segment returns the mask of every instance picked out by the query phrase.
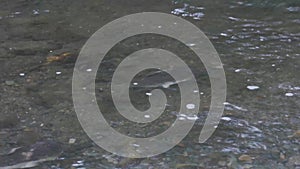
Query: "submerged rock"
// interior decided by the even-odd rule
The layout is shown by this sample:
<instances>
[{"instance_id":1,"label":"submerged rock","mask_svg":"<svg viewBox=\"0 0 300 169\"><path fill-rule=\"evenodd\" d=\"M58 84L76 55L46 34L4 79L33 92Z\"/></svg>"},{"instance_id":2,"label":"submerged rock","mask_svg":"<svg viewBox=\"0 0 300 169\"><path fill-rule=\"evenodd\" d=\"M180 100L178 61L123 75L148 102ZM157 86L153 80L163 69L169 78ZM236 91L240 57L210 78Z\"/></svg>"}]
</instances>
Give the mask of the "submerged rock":
<instances>
[{"instance_id":1,"label":"submerged rock","mask_svg":"<svg viewBox=\"0 0 300 169\"><path fill-rule=\"evenodd\" d=\"M15 126L19 123L19 120L16 114L1 114L0 125L0 129L9 128L11 128Z\"/></svg>"},{"instance_id":2,"label":"submerged rock","mask_svg":"<svg viewBox=\"0 0 300 169\"><path fill-rule=\"evenodd\" d=\"M15 84L15 82L11 80L6 80L5 83L6 85L11 86Z\"/></svg>"},{"instance_id":3,"label":"submerged rock","mask_svg":"<svg viewBox=\"0 0 300 169\"><path fill-rule=\"evenodd\" d=\"M246 154L241 155L239 158L238 157L239 161L247 162L250 162L251 163L253 158L250 156Z\"/></svg>"},{"instance_id":4,"label":"submerged rock","mask_svg":"<svg viewBox=\"0 0 300 169\"><path fill-rule=\"evenodd\" d=\"M4 156L0 156L0 162L1 160L0 169L21 168L28 168L36 166L39 163L45 161L53 160L61 154L62 150L62 149L61 145L57 142L50 140L45 140L47 141L36 142L36 143L29 146L23 147L17 149L12 153L8 155Z\"/></svg>"},{"instance_id":5,"label":"submerged rock","mask_svg":"<svg viewBox=\"0 0 300 169\"><path fill-rule=\"evenodd\" d=\"M300 156L293 156L289 158L287 165L287 167L294 168L300 168Z\"/></svg>"}]
</instances>

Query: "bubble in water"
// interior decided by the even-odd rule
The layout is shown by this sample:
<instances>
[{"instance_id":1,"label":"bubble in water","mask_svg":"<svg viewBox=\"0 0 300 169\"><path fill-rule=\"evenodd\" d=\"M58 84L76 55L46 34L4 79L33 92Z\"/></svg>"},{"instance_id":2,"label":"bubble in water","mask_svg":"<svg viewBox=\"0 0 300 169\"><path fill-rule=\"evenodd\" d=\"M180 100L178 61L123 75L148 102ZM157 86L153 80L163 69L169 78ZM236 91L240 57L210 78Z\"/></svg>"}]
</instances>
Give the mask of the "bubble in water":
<instances>
[{"instance_id":1,"label":"bubble in water","mask_svg":"<svg viewBox=\"0 0 300 169\"><path fill-rule=\"evenodd\" d=\"M195 109L195 104L187 104L186 107L188 109Z\"/></svg>"}]
</instances>

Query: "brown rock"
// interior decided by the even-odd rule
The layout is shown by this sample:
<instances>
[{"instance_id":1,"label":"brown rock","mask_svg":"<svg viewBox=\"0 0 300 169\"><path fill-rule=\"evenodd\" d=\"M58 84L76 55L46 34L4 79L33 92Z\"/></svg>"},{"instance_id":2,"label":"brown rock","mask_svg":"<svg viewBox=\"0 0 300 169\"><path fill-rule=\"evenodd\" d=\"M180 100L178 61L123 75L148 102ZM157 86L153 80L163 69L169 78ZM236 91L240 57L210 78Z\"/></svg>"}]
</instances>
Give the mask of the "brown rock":
<instances>
[{"instance_id":1,"label":"brown rock","mask_svg":"<svg viewBox=\"0 0 300 169\"><path fill-rule=\"evenodd\" d=\"M251 156L244 154L242 155L238 158L240 162L241 161L248 162L252 162L252 158L253 159Z\"/></svg>"}]
</instances>

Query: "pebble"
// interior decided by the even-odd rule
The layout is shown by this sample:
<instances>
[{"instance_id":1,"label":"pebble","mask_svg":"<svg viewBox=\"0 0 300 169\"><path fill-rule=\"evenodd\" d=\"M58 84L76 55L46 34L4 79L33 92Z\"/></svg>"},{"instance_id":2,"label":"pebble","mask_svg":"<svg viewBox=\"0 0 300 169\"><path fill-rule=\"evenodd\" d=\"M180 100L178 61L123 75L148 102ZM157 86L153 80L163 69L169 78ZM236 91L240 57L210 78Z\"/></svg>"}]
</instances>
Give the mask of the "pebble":
<instances>
[{"instance_id":1,"label":"pebble","mask_svg":"<svg viewBox=\"0 0 300 169\"><path fill-rule=\"evenodd\" d=\"M236 69L235 71L236 73L241 72L241 69Z\"/></svg>"},{"instance_id":2,"label":"pebble","mask_svg":"<svg viewBox=\"0 0 300 169\"><path fill-rule=\"evenodd\" d=\"M82 167L84 165L81 163L76 163L71 165L74 167Z\"/></svg>"},{"instance_id":3,"label":"pebble","mask_svg":"<svg viewBox=\"0 0 300 169\"><path fill-rule=\"evenodd\" d=\"M290 97L295 95L292 93L285 93L285 96Z\"/></svg>"},{"instance_id":4,"label":"pebble","mask_svg":"<svg viewBox=\"0 0 300 169\"><path fill-rule=\"evenodd\" d=\"M220 33L221 36L227 37L229 35L225 33Z\"/></svg>"},{"instance_id":5,"label":"pebble","mask_svg":"<svg viewBox=\"0 0 300 169\"><path fill-rule=\"evenodd\" d=\"M247 89L250 90L255 90L259 89L259 86L247 86Z\"/></svg>"},{"instance_id":6,"label":"pebble","mask_svg":"<svg viewBox=\"0 0 300 169\"><path fill-rule=\"evenodd\" d=\"M280 152L280 155L279 156L281 160L285 160L286 156L285 157L284 153Z\"/></svg>"},{"instance_id":7,"label":"pebble","mask_svg":"<svg viewBox=\"0 0 300 169\"><path fill-rule=\"evenodd\" d=\"M11 80L7 80L6 82L5 80L5 84L9 86L11 86L15 84L15 82Z\"/></svg>"},{"instance_id":8,"label":"pebble","mask_svg":"<svg viewBox=\"0 0 300 169\"><path fill-rule=\"evenodd\" d=\"M287 136L290 138L300 138L300 130L298 130L294 132L293 135Z\"/></svg>"},{"instance_id":9,"label":"pebble","mask_svg":"<svg viewBox=\"0 0 300 169\"><path fill-rule=\"evenodd\" d=\"M227 165L226 161L218 161L218 165L223 167Z\"/></svg>"},{"instance_id":10,"label":"pebble","mask_svg":"<svg viewBox=\"0 0 300 169\"><path fill-rule=\"evenodd\" d=\"M248 162L252 162L252 157L248 155L244 154L242 155L238 158L240 162L241 161Z\"/></svg>"},{"instance_id":11,"label":"pebble","mask_svg":"<svg viewBox=\"0 0 300 169\"><path fill-rule=\"evenodd\" d=\"M292 168L293 167L299 167L300 165L300 156L299 155L297 156L293 156L289 158L287 165L288 166Z\"/></svg>"},{"instance_id":12,"label":"pebble","mask_svg":"<svg viewBox=\"0 0 300 169\"><path fill-rule=\"evenodd\" d=\"M195 104L187 104L186 107L188 109L195 109Z\"/></svg>"},{"instance_id":13,"label":"pebble","mask_svg":"<svg viewBox=\"0 0 300 169\"><path fill-rule=\"evenodd\" d=\"M69 140L69 144L74 144L76 141L76 139L74 138L70 138Z\"/></svg>"},{"instance_id":14,"label":"pebble","mask_svg":"<svg viewBox=\"0 0 300 169\"><path fill-rule=\"evenodd\" d=\"M39 15L39 10L38 9L36 10L31 11L33 12L33 15Z\"/></svg>"},{"instance_id":15,"label":"pebble","mask_svg":"<svg viewBox=\"0 0 300 169\"><path fill-rule=\"evenodd\" d=\"M233 120L229 117L222 117L221 120L228 121L230 121Z\"/></svg>"}]
</instances>

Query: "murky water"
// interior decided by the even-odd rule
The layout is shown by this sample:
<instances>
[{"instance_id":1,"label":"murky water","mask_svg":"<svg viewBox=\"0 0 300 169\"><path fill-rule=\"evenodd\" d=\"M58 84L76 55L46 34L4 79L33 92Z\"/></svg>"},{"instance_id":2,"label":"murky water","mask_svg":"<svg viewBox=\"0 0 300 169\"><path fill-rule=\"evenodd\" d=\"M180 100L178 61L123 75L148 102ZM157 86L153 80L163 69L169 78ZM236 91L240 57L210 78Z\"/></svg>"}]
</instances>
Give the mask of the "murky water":
<instances>
[{"instance_id":1,"label":"murky water","mask_svg":"<svg viewBox=\"0 0 300 169\"><path fill-rule=\"evenodd\" d=\"M0 144L0 168L20 168L26 166L40 168L194 168L300 168L299 132L300 128L300 78L299 74L300 56L300 1L220 1L189 1L185 3L181 1L147 1L143 0L117 1L112 0L96 1L89 0L81 1L58 0L48 1L2 1L0 8L0 75L1 79ZM210 99L210 85L208 76L202 63L184 46L165 37L150 35L132 37L115 46L105 58L96 80L96 92L98 103L111 126L121 133L136 137L148 137L162 132L169 127L175 119L180 116L177 105L180 101L178 86L170 76L157 70L144 71L136 76L130 90L131 99L137 109L144 110L150 107L147 98L151 89L159 88L164 90L169 99L166 110L162 117L150 124L144 125L133 123L120 116L114 106L109 92L111 78L115 67L129 54L137 50L150 47L159 47L177 53L191 68L197 79L201 96L201 109L195 126L186 138L170 151L154 157L142 159L129 159L116 156L96 146L83 131L78 121L73 107L71 91L71 82L74 64L79 51L87 39L102 26L115 19L128 14L146 11L164 12L182 17L199 27L210 39L219 53L226 72L228 90L225 111L219 127L210 139L204 144L197 143L200 130L207 115ZM71 55L61 60L47 63L47 57L70 51Z\"/></svg>"}]
</instances>

